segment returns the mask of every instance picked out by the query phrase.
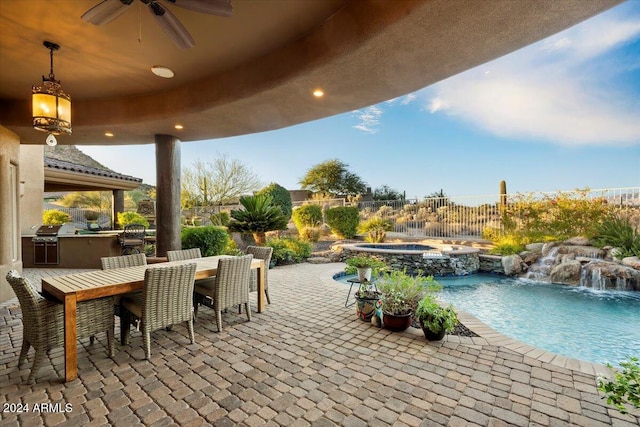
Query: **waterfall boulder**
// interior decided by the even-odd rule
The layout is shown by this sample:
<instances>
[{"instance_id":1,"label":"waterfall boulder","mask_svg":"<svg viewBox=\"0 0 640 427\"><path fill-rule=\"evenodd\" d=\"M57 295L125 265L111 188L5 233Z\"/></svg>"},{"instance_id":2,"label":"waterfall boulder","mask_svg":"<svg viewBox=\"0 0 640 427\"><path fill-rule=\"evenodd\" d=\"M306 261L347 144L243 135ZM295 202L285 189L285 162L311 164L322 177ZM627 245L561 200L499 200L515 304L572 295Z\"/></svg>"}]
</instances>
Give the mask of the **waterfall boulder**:
<instances>
[{"instance_id":1,"label":"waterfall boulder","mask_svg":"<svg viewBox=\"0 0 640 427\"><path fill-rule=\"evenodd\" d=\"M519 255L511 255L502 257L502 265L506 276L510 276L517 275L523 271L523 263L526 267L522 259Z\"/></svg>"},{"instance_id":2,"label":"waterfall boulder","mask_svg":"<svg viewBox=\"0 0 640 427\"><path fill-rule=\"evenodd\" d=\"M549 255L556 247L560 246L561 242L547 242L549 243L544 243L542 249L542 256L545 257Z\"/></svg>"},{"instance_id":3,"label":"waterfall boulder","mask_svg":"<svg viewBox=\"0 0 640 427\"><path fill-rule=\"evenodd\" d=\"M581 273L581 263L574 259L565 259L564 262L557 265L552 268L549 277L551 282L560 284L577 285L580 283Z\"/></svg>"},{"instance_id":4,"label":"waterfall boulder","mask_svg":"<svg viewBox=\"0 0 640 427\"><path fill-rule=\"evenodd\" d=\"M583 273L582 284L586 286L598 289L606 289L633 290L640 291L640 271L628 266L618 263L603 261L592 261L583 267Z\"/></svg>"},{"instance_id":5,"label":"waterfall boulder","mask_svg":"<svg viewBox=\"0 0 640 427\"><path fill-rule=\"evenodd\" d=\"M577 236L578 237L574 237L570 238L563 242L563 243L567 245L584 246L590 246L590 241L589 239L585 237L581 237Z\"/></svg>"},{"instance_id":6,"label":"waterfall boulder","mask_svg":"<svg viewBox=\"0 0 640 427\"><path fill-rule=\"evenodd\" d=\"M594 258L604 258L607 252L596 247L591 246L575 245L563 245L559 247L558 252L560 254L572 254L575 256Z\"/></svg>"},{"instance_id":7,"label":"waterfall boulder","mask_svg":"<svg viewBox=\"0 0 640 427\"><path fill-rule=\"evenodd\" d=\"M638 257L626 257L621 260L623 265L633 268L637 270L640 270L640 258Z\"/></svg>"},{"instance_id":8,"label":"waterfall boulder","mask_svg":"<svg viewBox=\"0 0 640 427\"><path fill-rule=\"evenodd\" d=\"M520 253L519 256L521 257L522 261L528 265L530 265L536 262L541 255L541 253L540 252L530 251L527 250Z\"/></svg>"},{"instance_id":9,"label":"waterfall boulder","mask_svg":"<svg viewBox=\"0 0 640 427\"><path fill-rule=\"evenodd\" d=\"M543 243L530 243L532 244L527 244L526 247L527 251L541 253L544 245L546 245Z\"/></svg>"}]
</instances>

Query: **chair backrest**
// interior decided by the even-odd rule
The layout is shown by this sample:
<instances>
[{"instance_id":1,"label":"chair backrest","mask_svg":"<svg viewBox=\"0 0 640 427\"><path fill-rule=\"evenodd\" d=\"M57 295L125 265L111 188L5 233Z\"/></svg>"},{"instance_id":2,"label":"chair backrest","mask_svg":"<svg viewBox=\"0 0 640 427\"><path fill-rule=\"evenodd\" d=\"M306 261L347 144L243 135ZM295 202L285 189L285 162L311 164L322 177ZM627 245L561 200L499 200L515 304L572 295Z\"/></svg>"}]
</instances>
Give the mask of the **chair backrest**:
<instances>
[{"instance_id":1,"label":"chair backrest","mask_svg":"<svg viewBox=\"0 0 640 427\"><path fill-rule=\"evenodd\" d=\"M147 265L146 255L141 253L140 254L136 254L120 256L108 257L102 257L101 262L102 270L140 266Z\"/></svg>"},{"instance_id":2,"label":"chair backrest","mask_svg":"<svg viewBox=\"0 0 640 427\"><path fill-rule=\"evenodd\" d=\"M252 255L248 254L243 256L223 258L218 261L214 300L214 308L221 309L231 307L249 301L249 289Z\"/></svg>"},{"instance_id":3,"label":"chair backrest","mask_svg":"<svg viewBox=\"0 0 640 427\"><path fill-rule=\"evenodd\" d=\"M167 251L167 255L168 261L179 261L192 259L201 258L201 253L200 248L191 248L193 249L188 249L171 251Z\"/></svg>"},{"instance_id":4,"label":"chair backrest","mask_svg":"<svg viewBox=\"0 0 640 427\"><path fill-rule=\"evenodd\" d=\"M122 234L123 239L145 239L145 226L140 224L129 224L124 226L123 236Z\"/></svg>"},{"instance_id":5,"label":"chair backrest","mask_svg":"<svg viewBox=\"0 0 640 427\"><path fill-rule=\"evenodd\" d=\"M146 268L142 308L144 328L151 331L189 320L193 315L193 299L194 281L196 269L196 262L166 267L160 267Z\"/></svg>"},{"instance_id":6,"label":"chair backrest","mask_svg":"<svg viewBox=\"0 0 640 427\"><path fill-rule=\"evenodd\" d=\"M31 328L41 331L43 326L42 323L42 314L39 308L39 302L45 299L33 286L29 280L20 276L17 271L12 270L7 273L6 278L18 298L21 308L24 328L29 329L31 333L38 333Z\"/></svg>"},{"instance_id":7,"label":"chair backrest","mask_svg":"<svg viewBox=\"0 0 640 427\"><path fill-rule=\"evenodd\" d=\"M264 260L265 264L265 268L269 269L269 266L273 252L273 248L268 246L263 247L257 246L247 246L246 251L247 254L251 254L255 259L259 259Z\"/></svg>"},{"instance_id":8,"label":"chair backrest","mask_svg":"<svg viewBox=\"0 0 640 427\"><path fill-rule=\"evenodd\" d=\"M264 267L265 289L268 289L268 275L269 267L271 260L273 252L273 248L267 246L263 247L257 246L247 246L246 251L247 254L252 254L255 259L260 259L264 261ZM256 270L254 274L251 275L251 282L250 291L257 291L257 278L258 270Z\"/></svg>"}]
</instances>

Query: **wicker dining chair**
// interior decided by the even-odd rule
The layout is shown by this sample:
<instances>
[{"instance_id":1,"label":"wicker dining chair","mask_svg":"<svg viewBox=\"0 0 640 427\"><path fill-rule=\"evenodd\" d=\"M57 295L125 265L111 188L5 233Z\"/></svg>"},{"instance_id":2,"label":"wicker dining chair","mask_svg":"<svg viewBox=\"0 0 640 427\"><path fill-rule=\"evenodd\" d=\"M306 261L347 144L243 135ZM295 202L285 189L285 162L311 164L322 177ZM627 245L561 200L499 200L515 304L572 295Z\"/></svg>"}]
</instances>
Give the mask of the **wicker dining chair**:
<instances>
[{"instance_id":1,"label":"wicker dining chair","mask_svg":"<svg viewBox=\"0 0 640 427\"><path fill-rule=\"evenodd\" d=\"M216 322L219 333L222 330L222 310L244 304L247 314L248 321L251 321L251 313L249 307L249 287L251 268L251 264L253 256L249 254L244 256L225 258L219 260L215 282L211 285L204 285L196 284L194 292L194 304L195 314L197 317L198 307L201 304L207 306L215 310L216 314Z\"/></svg>"},{"instance_id":2,"label":"wicker dining chair","mask_svg":"<svg viewBox=\"0 0 640 427\"><path fill-rule=\"evenodd\" d=\"M7 273L6 278L17 296L21 307L23 327L23 340L18 362L19 367L24 361L31 345L35 351L33 364L27 382L32 384L48 351L53 348L64 346L64 311L62 303L46 299L36 290L28 279L21 277L17 271L12 270ZM107 332L107 349L110 357L114 357L114 331L113 298L107 297L77 303L76 309L77 333L77 339L90 337L92 343L95 335L102 332Z\"/></svg>"},{"instance_id":3,"label":"wicker dining chair","mask_svg":"<svg viewBox=\"0 0 640 427\"><path fill-rule=\"evenodd\" d=\"M167 257L169 262L174 261L190 260L191 259L202 258L200 248L193 248L191 249L185 249L181 250L167 251Z\"/></svg>"},{"instance_id":4,"label":"wicker dining chair","mask_svg":"<svg viewBox=\"0 0 640 427\"><path fill-rule=\"evenodd\" d=\"M268 304L270 304L270 298L268 290L268 273L273 251L273 247L247 246L246 253L253 255L253 259L260 259L264 261L264 288ZM250 285L250 292L257 292L257 280L259 272L257 269L254 271L252 271Z\"/></svg>"},{"instance_id":5,"label":"wicker dining chair","mask_svg":"<svg viewBox=\"0 0 640 427\"><path fill-rule=\"evenodd\" d=\"M136 254L110 257L101 257L101 264L102 270L106 270L147 265L146 255L141 253ZM116 316L120 316L121 309L120 307L122 298L128 296L132 297L136 294L139 294L143 291L136 291L121 295L114 296L114 313ZM121 343L124 339L123 332L121 328Z\"/></svg>"},{"instance_id":6,"label":"wicker dining chair","mask_svg":"<svg viewBox=\"0 0 640 427\"><path fill-rule=\"evenodd\" d=\"M190 263L173 266L148 268L145 272L144 290L141 294L122 299L121 328L125 330L123 343L128 344L130 319L132 314L140 319L140 329L143 335L143 342L146 360L151 358L150 345L150 332L186 321L191 343L195 341L193 325L193 311L194 278L196 270L196 263Z\"/></svg>"}]
</instances>

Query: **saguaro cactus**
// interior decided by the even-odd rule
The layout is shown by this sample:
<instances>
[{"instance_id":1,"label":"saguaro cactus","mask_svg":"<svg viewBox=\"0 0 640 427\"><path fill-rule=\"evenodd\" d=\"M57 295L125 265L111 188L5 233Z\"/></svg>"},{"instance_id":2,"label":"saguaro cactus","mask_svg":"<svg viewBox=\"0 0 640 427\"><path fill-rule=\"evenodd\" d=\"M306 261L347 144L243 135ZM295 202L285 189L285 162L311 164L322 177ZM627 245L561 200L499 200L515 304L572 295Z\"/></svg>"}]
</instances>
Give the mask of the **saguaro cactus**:
<instances>
[{"instance_id":1,"label":"saguaro cactus","mask_svg":"<svg viewBox=\"0 0 640 427\"><path fill-rule=\"evenodd\" d=\"M500 181L500 210L503 211L506 209L507 199L507 195L506 182L507 181L504 180Z\"/></svg>"}]
</instances>

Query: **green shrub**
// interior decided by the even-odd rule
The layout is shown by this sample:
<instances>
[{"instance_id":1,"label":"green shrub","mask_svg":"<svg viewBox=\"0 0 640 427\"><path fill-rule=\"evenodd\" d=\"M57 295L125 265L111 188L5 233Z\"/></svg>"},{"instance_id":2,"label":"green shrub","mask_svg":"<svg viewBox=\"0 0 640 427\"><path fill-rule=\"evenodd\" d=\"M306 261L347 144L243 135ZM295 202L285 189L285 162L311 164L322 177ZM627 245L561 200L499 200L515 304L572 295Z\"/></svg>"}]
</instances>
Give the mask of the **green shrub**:
<instances>
[{"instance_id":1,"label":"green shrub","mask_svg":"<svg viewBox=\"0 0 640 427\"><path fill-rule=\"evenodd\" d=\"M135 212L119 212L117 215L118 223L121 228L126 225L133 224L140 224L146 226L144 227L149 227L149 223L146 218L139 214Z\"/></svg>"},{"instance_id":2,"label":"green shrub","mask_svg":"<svg viewBox=\"0 0 640 427\"><path fill-rule=\"evenodd\" d=\"M371 243L380 243L385 241L386 236L386 232L393 229L393 225L389 220L383 219L379 217L372 217L359 224L357 231L360 233L367 233L366 240Z\"/></svg>"},{"instance_id":3,"label":"green shrub","mask_svg":"<svg viewBox=\"0 0 640 427\"><path fill-rule=\"evenodd\" d=\"M517 235L502 235L497 237L493 239L494 247L489 251L491 254L504 255L512 255L520 253L526 249L526 243Z\"/></svg>"},{"instance_id":4,"label":"green shrub","mask_svg":"<svg viewBox=\"0 0 640 427\"><path fill-rule=\"evenodd\" d=\"M335 207L335 208L331 208L326 211L326 219L329 226L334 234L341 238L345 238L350 239L356 236L359 220L359 212L357 207Z\"/></svg>"},{"instance_id":5,"label":"green shrub","mask_svg":"<svg viewBox=\"0 0 640 427\"><path fill-rule=\"evenodd\" d=\"M309 242L316 242L320 239L321 231L319 227L305 227L299 233L299 237L303 240Z\"/></svg>"},{"instance_id":6,"label":"green shrub","mask_svg":"<svg viewBox=\"0 0 640 427\"><path fill-rule=\"evenodd\" d=\"M640 362L638 358L634 357L629 357L626 361L621 362L622 371L615 371L611 364L607 364L608 368L614 371L614 379L609 379L599 376L597 381L598 389L606 394L607 404L613 404L623 415L629 412L624 404L630 404L636 408L640 408Z\"/></svg>"},{"instance_id":7,"label":"green shrub","mask_svg":"<svg viewBox=\"0 0 640 427\"><path fill-rule=\"evenodd\" d=\"M276 183L271 183L266 187L257 192L256 195L266 194L271 196L273 200L273 204L280 207L284 215L287 220L291 219L292 213L292 201L291 196L288 190L281 186Z\"/></svg>"},{"instance_id":8,"label":"green shrub","mask_svg":"<svg viewBox=\"0 0 640 427\"><path fill-rule=\"evenodd\" d=\"M71 222L71 216L63 211L57 210L48 210L43 213L43 224L48 225L61 225L67 222Z\"/></svg>"},{"instance_id":9,"label":"green shrub","mask_svg":"<svg viewBox=\"0 0 640 427\"><path fill-rule=\"evenodd\" d=\"M267 246L273 247L272 261L273 265L287 265L302 262L311 255L312 245L309 243L296 238L272 238L267 241Z\"/></svg>"},{"instance_id":10,"label":"green shrub","mask_svg":"<svg viewBox=\"0 0 640 427\"><path fill-rule=\"evenodd\" d=\"M640 256L640 234L631 223L629 219L614 215L608 215L596 228L596 235L592 240L595 246L602 248L604 246L612 246L618 249L615 254L616 258L621 259L625 257L636 256Z\"/></svg>"},{"instance_id":11,"label":"green shrub","mask_svg":"<svg viewBox=\"0 0 640 427\"><path fill-rule=\"evenodd\" d=\"M292 219L296 227L299 232L307 227L315 227L319 226L322 222L322 210L319 205L308 204L307 205L303 205L293 210L292 215Z\"/></svg>"},{"instance_id":12,"label":"green shrub","mask_svg":"<svg viewBox=\"0 0 640 427\"><path fill-rule=\"evenodd\" d=\"M205 226L203 227L187 227L182 229L181 236L182 249L199 248L203 257L223 254L228 246L229 236L227 232L224 228L213 226Z\"/></svg>"},{"instance_id":13,"label":"green shrub","mask_svg":"<svg viewBox=\"0 0 640 427\"><path fill-rule=\"evenodd\" d=\"M210 216L210 220L213 226L223 226L225 227L229 225L230 220L230 216L228 212L226 211L220 211L222 212L211 214Z\"/></svg>"}]
</instances>

